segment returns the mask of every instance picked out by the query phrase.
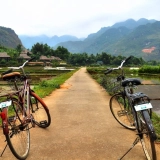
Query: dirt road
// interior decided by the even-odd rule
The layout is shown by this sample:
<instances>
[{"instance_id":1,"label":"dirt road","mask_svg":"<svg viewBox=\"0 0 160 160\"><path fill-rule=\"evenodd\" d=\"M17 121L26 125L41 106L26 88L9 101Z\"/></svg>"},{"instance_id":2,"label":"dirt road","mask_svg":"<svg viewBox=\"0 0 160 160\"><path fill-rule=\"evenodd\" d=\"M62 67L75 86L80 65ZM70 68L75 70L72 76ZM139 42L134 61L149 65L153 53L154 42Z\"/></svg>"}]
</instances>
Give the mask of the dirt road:
<instances>
[{"instance_id":1,"label":"dirt road","mask_svg":"<svg viewBox=\"0 0 160 160\"><path fill-rule=\"evenodd\" d=\"M69 79L66 82L61 88L56 90L49 96L44 99L50 110L52 118L52 122L51 126L47 129L42 129L38 127L31 129L31 146L30 153L27 160L116 160L122 156L132 144L136 136L134 131L127 130L118 124L111 114L109 107L109 99L110 97L101 86L94 81L87 72L85 68L82 68L78 71ZM133 149L123 160L145 160L145 156L139 142ZM10 151L8 147L2 158L4 160L15 160Z\"/></svg>"}]
</instances>

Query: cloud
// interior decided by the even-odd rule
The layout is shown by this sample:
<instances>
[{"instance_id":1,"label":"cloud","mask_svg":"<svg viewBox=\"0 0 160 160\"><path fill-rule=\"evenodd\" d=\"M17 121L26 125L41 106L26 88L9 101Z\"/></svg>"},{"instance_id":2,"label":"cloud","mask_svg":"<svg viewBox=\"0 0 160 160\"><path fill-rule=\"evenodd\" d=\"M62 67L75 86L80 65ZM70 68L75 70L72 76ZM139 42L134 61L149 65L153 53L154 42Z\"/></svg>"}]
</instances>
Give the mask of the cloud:
<instances>
[{"instance_id":1,"label":"cloud","mask_svg":"<svg viewBox=\"0 0 160 160\"><path fill-rule=\"evenodd\" d=\"M70 35L74 35L78 37L86 37L88 34L97 32L101 27L105 27L110 26L117 22L123 21L130 18L137 20L141 18L153 19L160 20L159 5L158 6L159 0L111 0L63 0L29 0L25 1L21 0L6 0L1 2L0 9L0 20L1 18L0 26L8 27L13 29L18 35L37 35L44 34L50 36L58 35L59 36L68 34Z\"/></svg>"}]
</instances>

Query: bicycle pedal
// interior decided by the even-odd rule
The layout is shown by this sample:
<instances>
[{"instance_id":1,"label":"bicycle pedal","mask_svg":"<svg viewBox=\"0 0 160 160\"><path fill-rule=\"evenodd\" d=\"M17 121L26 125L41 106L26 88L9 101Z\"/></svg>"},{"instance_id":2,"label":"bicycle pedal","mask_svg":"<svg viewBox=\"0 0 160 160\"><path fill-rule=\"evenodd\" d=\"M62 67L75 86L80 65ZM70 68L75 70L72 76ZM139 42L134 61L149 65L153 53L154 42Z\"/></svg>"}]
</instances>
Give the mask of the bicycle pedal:
<instances>
[{"instance_id":1,"label":"bicycle pedal","mask_svg":"<svg viewBox=\"0 0 160 160\"><path fill-rule=\"evenodd\" d=\"M29 125L26 123L24 124L19 125L19 129L22 131ZM17 125L16 127L18 127Z\"/></svg>"},{"instance_id":2,"label":"bicycle pedal","mask_svg":"<svg viewBox=\"0 0 160 160\"><path fill-rule=\"evenodd\" d=\"M117 113L119 117L124 116L126 115L126 111L125 110L121 110L117 112Z\"/></svg>"},{"instance_id":3,"label":"bicycle pedal","mask_svg":"<svg viewBox=\"0 0 160 160\"><path fill-rule=\"evenodd\" d=\"M9 122L13 122L15 117L16 116L10 116L8 119Z\"/></svg>"},{"instance_id":4,"label":"bicycle pedal","mask_svg":"<svg viewBox=\"0 0 160 160\"><path fill-rule=\"evenodd\" d=\"M134 124L133 122L131 126L135 126L135 122Z\"/></svg>"},{"instance_id":5,"label":"bicycle pedal","mask_svg":"<svg viewBox=\"0 0 160 160\"><path fill-rule=\"evenodd\" d=\"M47 125L47 121L45 119L44 121L40 121L40 125L42 126L46 126Z\"/></svg>"},{"instance_id":6,"label":"bicycle pedal","mask_svg":"<svg viewBox=\"0 0 160 160\"><path fill-rule=\"evenodd\" d=\"M32 122L32 127L35 128L35 124L36 123Z\"/></svg>"}]
</instances>

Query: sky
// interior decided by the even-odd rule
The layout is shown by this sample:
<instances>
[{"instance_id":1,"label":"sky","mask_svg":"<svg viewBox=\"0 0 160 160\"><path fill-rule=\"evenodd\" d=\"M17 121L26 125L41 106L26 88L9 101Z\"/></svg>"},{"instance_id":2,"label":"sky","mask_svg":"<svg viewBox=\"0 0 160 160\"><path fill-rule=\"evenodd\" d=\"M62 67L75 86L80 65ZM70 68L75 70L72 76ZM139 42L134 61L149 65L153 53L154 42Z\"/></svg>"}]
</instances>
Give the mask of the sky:
<instances>
[{"instance_id":1,"label":"sky","mask_svg":"<svg viewBox=\"0 0 160 160\"><path fill-rule=\"evenodd\" d=\"M160 11L159 7L160 3L160 0L0 0L0 26L1 26L13 29L17 35L26 35L31 36L46 35L50 37L55 36L70 35L75 36L79 38L86 38L89 34L98 32L102 27L106 27L114 25L115 23L124 21L131 18L135 20L139 20L141 18L160 20Z\"/></svg>"}]
</instances>

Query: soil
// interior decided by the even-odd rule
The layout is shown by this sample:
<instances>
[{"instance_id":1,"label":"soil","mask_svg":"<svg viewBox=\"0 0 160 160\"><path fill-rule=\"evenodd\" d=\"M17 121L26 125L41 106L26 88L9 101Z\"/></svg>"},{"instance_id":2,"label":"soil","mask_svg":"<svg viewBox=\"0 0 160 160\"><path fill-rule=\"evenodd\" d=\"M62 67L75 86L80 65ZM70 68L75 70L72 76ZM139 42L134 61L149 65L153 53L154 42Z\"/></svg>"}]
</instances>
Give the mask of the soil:
<instances>
[{"instance_id":1,"label":"soil","mask_svg":"<svg viewBox=\"0 0 160 160\"><path fill-rule=\"evenodd\" d=\"M150 47L152 48L143 49L142 52L147 53L152 53L152 51L153 51L157 48L155 47Z\"/></svg>"},{"instance_id":2,"label":"soil","mask_svg":"<svg viewBox=\"0 0 160 160\"><path fill-rule=\"evenodd\" d=\"M49 108L52 119L51 125L47 129L43 129L36 127L31 129L31 143L30 152L27 160L95 160L116 160L122 156L132 145L136 137L136 132L126 129L119 124L117 122L113 117L110 111L109 106L109 101L110 97L102 87L94 80L90 76L87 72L85 68L82 68L79 70L58 89L49 96L43 99ZM144 154L140 142L122 159L125 160L144 160L146 159ZM2 160L13 160L15 159L8 147L7 148L3 155ZM1 135L1 140L0 151L5 146L4 137L5 136ZM160 152L157 145L157 159L160 159Z\"/></svg>"}]
</instances>

